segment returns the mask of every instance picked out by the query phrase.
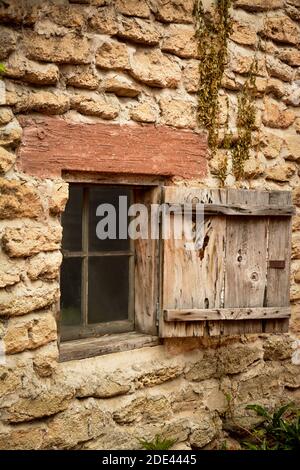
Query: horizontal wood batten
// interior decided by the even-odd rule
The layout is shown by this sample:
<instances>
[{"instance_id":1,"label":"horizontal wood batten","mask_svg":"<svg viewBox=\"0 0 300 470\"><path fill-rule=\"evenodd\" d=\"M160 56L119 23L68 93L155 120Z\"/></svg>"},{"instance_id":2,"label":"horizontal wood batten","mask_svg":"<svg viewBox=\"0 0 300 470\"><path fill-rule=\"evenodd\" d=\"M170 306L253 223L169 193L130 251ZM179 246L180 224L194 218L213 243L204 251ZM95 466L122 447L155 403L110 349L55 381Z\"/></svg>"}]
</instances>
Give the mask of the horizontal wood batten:
<instances>
[{"instance_id":1,"label":"horizontal wood batten","mask_svg":"<svg viewBox=\"0 0 300 470\"><path fill-rule=\"evenodd\" d=\"M107 173L170 176L180 176L186 178L200 178L205 176L207 172L207 139L204 133L197 133L190 130L175 129L167 126L141 125L126 125L99 123L73 123L60 118L49 117L29 118L25 116L19 116L20 121L23 128L23 138L18 154L18 168L26 173L43 177L59 176L65 171L81 171Z\"/></svg>"},{"instance_id":2,"label":"horizontal wood batten","mask_svg":"<svg viewBox=\"0 0 300 470\"><path fill-rule=\"evenodd\" d=\"M203 204L202 207L203 213L209 215L218 215L241 216L286 216L291 217L295 212L294 206L290 205L283 206L271 205L258 206L252 205L244 205L210 204ZM171 212L177 213L175 212L181 213L183 212L188 213L190 212L195 213L202 209L198 207L194 203L191 208L183 205L170 204Z\"/></svg>"},{"instance_id":3,"label":"horizontal wood batten","mask_svg":"<svg viewBox=\"0 0 300 470\"><path fill-rule=\"evenodd\" d=\"M264 308L240 308L202 309L164 309L164 320L168 322L206 321L207 320L242 320L265 319L271 319L288 318L291 313L290 307L268 307Z\"/></svg>"}]
</instances>

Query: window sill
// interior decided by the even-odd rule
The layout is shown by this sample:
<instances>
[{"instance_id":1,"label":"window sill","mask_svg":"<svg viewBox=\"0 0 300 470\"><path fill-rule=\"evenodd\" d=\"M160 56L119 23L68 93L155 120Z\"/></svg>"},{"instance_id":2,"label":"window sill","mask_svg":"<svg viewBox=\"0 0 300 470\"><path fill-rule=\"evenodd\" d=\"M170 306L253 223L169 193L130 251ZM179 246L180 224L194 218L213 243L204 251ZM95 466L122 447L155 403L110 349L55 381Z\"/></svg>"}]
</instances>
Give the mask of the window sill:
<instances>
[{"instance_id":1,"label":"window sill","mask_svg":"<svg viewBox=\"0 0 300 470\"><path fill-rule=\"evenodd\" d=\"M159 344L159 337L135 332L130 332L128 333L124 333L104 336L96 338L89 338L64 342L60 344L60 354L59 358L60 362L83 359L90 357L98 356L118 352L126 351L146 347L151 347Z\"/></svg>"}]
</instances>

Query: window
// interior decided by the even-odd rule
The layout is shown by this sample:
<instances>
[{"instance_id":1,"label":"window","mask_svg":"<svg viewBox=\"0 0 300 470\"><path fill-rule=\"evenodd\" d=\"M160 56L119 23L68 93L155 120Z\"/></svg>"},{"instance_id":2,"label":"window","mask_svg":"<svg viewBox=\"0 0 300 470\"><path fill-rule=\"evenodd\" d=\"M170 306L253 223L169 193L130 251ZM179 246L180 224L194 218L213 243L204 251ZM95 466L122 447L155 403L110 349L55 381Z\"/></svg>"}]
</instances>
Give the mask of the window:
<instances>
[{"instance_id":1,"label":"window","mask_svg":"<svg viewBox=\"0 0 300 470\"><path fill-rule=\"evenodd\" d=\"M294 213L290 192L281 191L225 190L153 185L154 186L122 185L71 184L69 201L63 219L64 234L63 239L64 260L61 273L62 300L61 305L62 340L76 340L78 350L74 356L72 341L66 341L63 345L63 358L79 358L111 351L157 344L157 338L233 335L254 333L287 331L290 308L291 217ZM126 198L128 205L134 202L147 208L145 219L150 227L154 219L161 222L157 237L148 236L131 240L124 236L130 222L125 209L119 214L119 197ZM102 216L97 209L100 204L111 204L116 214L116 238L99 240L97 226ZM191 223L197 226L197 215L201 214L201 230L196 229L197 244L188 238L178 219L184 212L187 204ZM152 208L164 202L159 218L152 218ZM126 213L125 230L119 231L119 222ZM114 350L108 345L113 336L117 346ZM168 237L164 236L165 221L170 228ZM104 338L106 342L104 346L99 347L98 338ZM130 331L131 343L122 335Z\"/></svg>"},{"instance_id":2,"label":"window","mask_svg":"<svg viewBox=\"0 0 300 470\"><path fill-rule=\"evenodd\" d=\"M64 259L61 272L61 339L76 339L108 333L129 331L134 329L134 245L127 235L128 218L127 211L119 215L119 197L127 206L131 203L133 196L133 190L122 186L116 187L93 185L71 184L69 190L69 200L63 218L63 251ZM96 215L98 206L109 203L114 208L116 215L115 239L99 239L96 232L101 217ZM119 219L125 215L126 232L119 237Z\"/></svg>"}]
</instances>

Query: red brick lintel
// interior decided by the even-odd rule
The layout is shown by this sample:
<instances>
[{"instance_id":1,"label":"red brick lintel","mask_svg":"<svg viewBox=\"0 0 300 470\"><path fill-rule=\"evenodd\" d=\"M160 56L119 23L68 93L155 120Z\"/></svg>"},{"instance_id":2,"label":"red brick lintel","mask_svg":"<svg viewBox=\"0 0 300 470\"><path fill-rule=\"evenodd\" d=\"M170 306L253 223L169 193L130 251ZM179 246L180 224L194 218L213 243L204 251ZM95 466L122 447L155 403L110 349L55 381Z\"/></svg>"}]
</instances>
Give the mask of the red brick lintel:
<instances>
[{"instance_id":1,"label":"red brick lintel","mask_svg":"<svg viewBox=\"0 0 300 470\"><path fill-rule=\"evenodd\" d=\"M26 173L41 177L56 177L61 175L63 171L82 171L121 174L136 174L166 176L177 176L185 178L203 178L207 173L207 139L205 134L201 134L188 130L181 130L164 126L144 125L125 125L100 123L90 124L69 122L61 118L51 117L39 117L35 119L23 116L20 121L24 131L22 142L18 152L18 168Z\"/></svg>"}]
</instances>

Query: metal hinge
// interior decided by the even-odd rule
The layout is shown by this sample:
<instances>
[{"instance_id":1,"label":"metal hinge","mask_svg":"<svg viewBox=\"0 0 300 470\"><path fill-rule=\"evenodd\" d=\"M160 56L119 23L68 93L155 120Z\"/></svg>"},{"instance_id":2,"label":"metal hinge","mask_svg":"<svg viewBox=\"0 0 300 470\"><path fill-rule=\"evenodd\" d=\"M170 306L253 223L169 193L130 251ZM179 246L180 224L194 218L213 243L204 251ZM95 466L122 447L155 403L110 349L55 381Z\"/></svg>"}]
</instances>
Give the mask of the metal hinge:
<instances>
[{"instance_id":1,"label":"metal hinge","mask_svg":"<svg viewBox=\"0 0 300 470\"><path fill-rule=\"evenodd\" d=\"M159 301L157 301L156 306L156 326L159 326L160 309L160 305Z\"/></svg>"}]
</instances>

